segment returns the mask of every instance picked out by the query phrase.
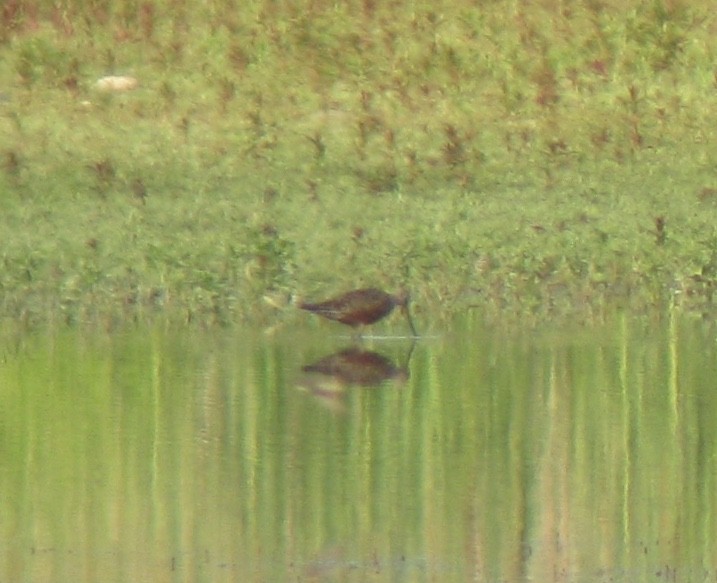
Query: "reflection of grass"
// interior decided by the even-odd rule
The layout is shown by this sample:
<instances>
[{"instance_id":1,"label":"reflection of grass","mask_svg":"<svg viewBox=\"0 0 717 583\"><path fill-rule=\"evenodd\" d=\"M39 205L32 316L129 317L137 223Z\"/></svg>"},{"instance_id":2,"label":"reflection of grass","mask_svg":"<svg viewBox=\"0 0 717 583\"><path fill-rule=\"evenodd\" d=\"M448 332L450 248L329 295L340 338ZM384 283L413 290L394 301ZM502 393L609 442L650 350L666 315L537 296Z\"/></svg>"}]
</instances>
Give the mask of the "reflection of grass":
<instances>
[{"instance_id":1,"label":"reflection of grass","mask_svg":"<svg viewBox=\"0 0 717 583\"><path fill-rule=\"evenodd\" d=\"M168 557L176 557L176 578L195 580L199 562L211 581L606 581L657 582L656 569L678 569L667 581L714 581L716 446L714 371L717 360L714 326L672 314L667 317L614 318L604 327L541 327L540 335L484 323L478 318L461 318L441 342L419 342L411 360L409 384L340 390L323 379L308 387L321 402L298 390L300 368L343 343L330 335L303 330L268 340L247 326L224 331L160 325L113 333L66 329L2 339L0 426L3 438L0 542L17 564L10 581L90 581L119 579L126 581L166 580ZM384 342L375 346L395 363L405 354L406 343Z\"/></svg>"},{"instance_id":2,"label":"reflection of grass","mask_svg":"<svg viewBox=\"0 0 717 583\"><path fill-rule=\"evenodd\" d=\"M342 4L317 2L288 6L259 2L236 10L231 3L144 2L134 9L103 3L47 8L29 0L17 0L6 6L0 19L0 196L2 207L2 310L6 315L45 319L50 311L70 319L172 307L182 318L221 321L256 315L263 296L275 307L292 294L372 282L392 289L405 282L419 301L459 309L476 303L535 314L559 313L627 297L639 305L660 301L674 292L700 307L710 300L717 274L713 162L714 34L715 17L710 9L654 2L648 8L607 2L566 9L494 2L476 9L464 3ZM141 85L134 93L101 94L93 89L94 80L105 74L135 74Z\"/></svg>"}]
</instances>

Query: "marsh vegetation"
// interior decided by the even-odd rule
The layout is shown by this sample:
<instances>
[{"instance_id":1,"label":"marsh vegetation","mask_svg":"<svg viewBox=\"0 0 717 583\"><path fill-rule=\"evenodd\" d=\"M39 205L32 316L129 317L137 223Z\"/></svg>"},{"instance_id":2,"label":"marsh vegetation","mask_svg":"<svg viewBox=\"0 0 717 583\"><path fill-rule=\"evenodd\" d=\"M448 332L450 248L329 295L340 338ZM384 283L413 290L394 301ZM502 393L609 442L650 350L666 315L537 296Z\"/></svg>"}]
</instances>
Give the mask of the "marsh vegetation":
<instances>
[{"instance_id":1,"label":"marsh vegetation","mask_svg":"<svg viewBox=\"0 0 717 583\"><path fill-rule=\"evenodd\" d=\"M629 304L634 310L667 303L710 312L717 274L717 181L715 167L717 17L710 3L670 1L520 2L438 2L310 1L295 3L174 0L60 2L9 0L0 12L0 314L29 323L49 320L115 322L158 314L185 321L270 323L297 316L285 308L297 296L322 295L368 284L410 289L420 318L478 307L505 317L599 316L606 306ZM133 75L140 83L132 92L101 92L94 83L104 75Z\"/></svg>"}]
</instances>

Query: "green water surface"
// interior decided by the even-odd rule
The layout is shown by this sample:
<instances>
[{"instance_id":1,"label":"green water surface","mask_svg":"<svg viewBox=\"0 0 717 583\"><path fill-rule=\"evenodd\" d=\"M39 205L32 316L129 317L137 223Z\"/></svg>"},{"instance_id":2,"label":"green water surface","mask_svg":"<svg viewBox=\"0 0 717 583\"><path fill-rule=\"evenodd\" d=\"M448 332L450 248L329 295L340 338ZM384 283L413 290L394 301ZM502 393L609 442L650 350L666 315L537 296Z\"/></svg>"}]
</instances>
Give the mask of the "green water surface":
<instances>
[{"instance_id":1,"label":"green water surface","mask_svg":"<svg viewBox=\"0 0 717 583\"><path fill-rule=\"evenodd\" d=\"M717 350L714 325L666 312L638 319L619 315L604 325L566 330L507 330L484 324L478 315L444 330L430 330L414 344L406 338L372 338L355 347L340 327L324 322L303 330L277 330L270 336L244 328L204 330L159 325L109 333L70 329L3 338L0 356L0 580L19 583L208 581L274 582L283 581L479 581L484 582L713 581L717 575ZM351 378L338 369L347 356L357 357ZM305 366L332 361L336 370L308 371Z\"/></svg>"}]
</instances>

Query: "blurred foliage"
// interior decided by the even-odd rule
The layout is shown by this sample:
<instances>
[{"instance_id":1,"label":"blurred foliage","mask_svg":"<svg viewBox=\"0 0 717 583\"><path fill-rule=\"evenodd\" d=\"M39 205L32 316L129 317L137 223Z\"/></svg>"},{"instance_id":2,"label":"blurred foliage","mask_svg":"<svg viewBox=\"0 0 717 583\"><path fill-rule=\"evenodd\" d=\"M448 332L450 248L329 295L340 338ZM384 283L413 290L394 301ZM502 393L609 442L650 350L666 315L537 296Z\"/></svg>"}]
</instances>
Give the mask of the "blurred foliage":
<instances>
[{"instance_id":1,"label":"blurred foliage","mask_svg":"<svg viewBox=\"0 0 717 583\"><path fill-rule=\"evenodd\" d=\"M717 18L711 6L684 2L592 2L577 6L548 2L401 2L384 5L372 2L235 3L168 0L123 3L10 0L0 14L0 203L3 313L41 321L57 310L71 321L103 313L122 317L167 309L199 321L275 320L295 294L329 293L362 284L410 287L422 310L451 312L475 305L544 317L601 307L605 302L641 306L677 302L711 312L716 214L714 89ZM95 82L104 75L131 75L140 82L136 90L116 93L98 90Z\"/></svg>"}]
</instances>

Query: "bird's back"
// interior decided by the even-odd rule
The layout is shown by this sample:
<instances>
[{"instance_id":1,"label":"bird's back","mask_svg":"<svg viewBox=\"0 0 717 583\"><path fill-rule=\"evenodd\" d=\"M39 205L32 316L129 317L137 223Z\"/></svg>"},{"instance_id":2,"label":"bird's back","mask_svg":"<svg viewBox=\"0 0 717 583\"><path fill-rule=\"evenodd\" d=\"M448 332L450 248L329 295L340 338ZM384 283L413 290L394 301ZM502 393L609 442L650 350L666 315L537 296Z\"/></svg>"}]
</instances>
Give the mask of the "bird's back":
<instances>
[{"instance_id":1,"label":"bird's back","mask_svg":"<svg viewBox=\"0 0 717 583\"><path fill-rule=\"evenodd\" d=\"M395 300L393 296L376 288L366 288L352 291L333 299L318 303L303 303L299 307L330 319L352 326L364 325L374 323L389 314L395 306Z\"/></svg>"}]
</instances>

